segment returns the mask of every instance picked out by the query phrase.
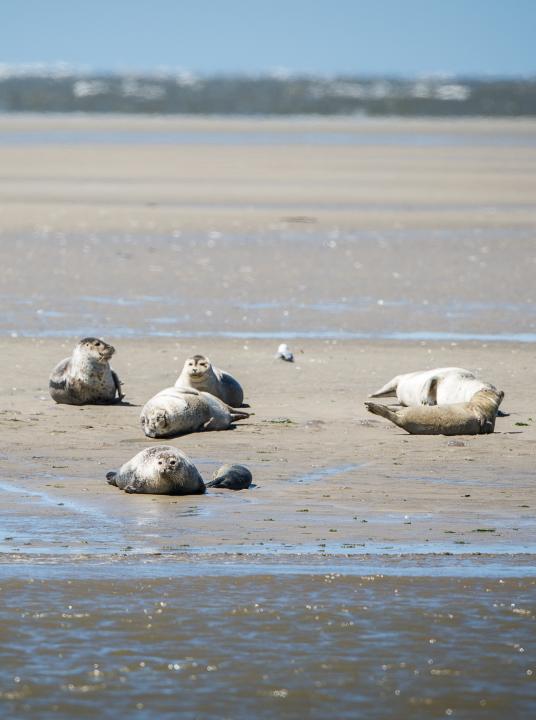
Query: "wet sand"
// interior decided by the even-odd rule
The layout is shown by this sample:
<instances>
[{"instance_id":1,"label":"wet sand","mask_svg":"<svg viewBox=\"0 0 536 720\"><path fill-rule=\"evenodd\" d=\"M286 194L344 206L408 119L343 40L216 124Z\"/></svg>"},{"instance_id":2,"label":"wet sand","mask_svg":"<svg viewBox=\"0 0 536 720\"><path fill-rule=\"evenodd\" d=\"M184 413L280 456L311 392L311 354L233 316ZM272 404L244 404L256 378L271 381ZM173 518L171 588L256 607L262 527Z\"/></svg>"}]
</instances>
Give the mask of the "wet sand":
<instances>
[{"instance_id":1,"label":"wet sand","mask_svg":"<svg viewBox=\"0 0 536 720\"><path fill-rule=\"evenodd\" d=\"M47 370L68 353L72 343L60 339L2 339L0 346L6 365L2 405L4 502L13 509L3 551L81 554L131 552L162 552L189 549L279 551L283 548L308 551L375 552L535 551L536 499L532 465L536 440L536 418L529 389L535 382L532 345L458 345L308 341L296 343L294 365L275 360L272 341L146 339L121 341L113 364L122 379L128 406L55 406L47 392ZM503 406L510 416L498 419L495 434L460 438L412 436L364 410L364 399L400 369L455 365L477 369L483 378L490 378L507 393ZM140 406L159 389L173 384L186 357L201 350L240 379L254 415L231 431L195 433L167 441L146 439L139 425ZM129 496L106 484L104 476L146 446L170 442L190 455L207 480L222 463L239 462L251 467L256 487L248 492L210 491L206 496L184 498ZM50 517L54 517L54 531L50 534ZM37 533L38 514L43 532ZM34 511L27 521L29 503Z\"/></svg>"},{"instance_id":2,"label":"wet sand","mask_svg":"<svg viewBox=\"0 0 536 720\"><path fill-rule=\"evenodd\" d=\"M534 668L534 599L536 410L534 406L536 123L529 121L255 121L30 117L0 119L0 348L1 358L0 580L4 648L0 701L6 717L134 714L138 717L247 717L254 707L260 717L355 717L356 708L371 717L423 716L504 717L505 712L529 716ZM129 496L106 484L104 474L152 443L138 426L140 408L153 393L173 383L186 357L200 351L241 380L254 415L231 431L193 434L168 441L188 453L207 480L220 464L240 461L251 468L256 486L247 492L213 491L195 498ZM494 435L460 438L410 436L364 410L366 396L399 372L448 364L470 368L506 392ZM82 335L102 335L118 348L112 364L124 382L127 405L108 407L55 406L47 394L48 373ZM288 365L273 358L280 339L290 342L297 362ZM307 613L318 604L322 611L312 625ZM178 694L176 672L190 692ZM124 614L118 598L127 598L131 614ZM236 676L236 661L252 669ZM244 608L256 620L243 624ZM82 637L86 651L73 652ZM363 591L372 576L375 591Z\"/></svg>"}]
</instances>

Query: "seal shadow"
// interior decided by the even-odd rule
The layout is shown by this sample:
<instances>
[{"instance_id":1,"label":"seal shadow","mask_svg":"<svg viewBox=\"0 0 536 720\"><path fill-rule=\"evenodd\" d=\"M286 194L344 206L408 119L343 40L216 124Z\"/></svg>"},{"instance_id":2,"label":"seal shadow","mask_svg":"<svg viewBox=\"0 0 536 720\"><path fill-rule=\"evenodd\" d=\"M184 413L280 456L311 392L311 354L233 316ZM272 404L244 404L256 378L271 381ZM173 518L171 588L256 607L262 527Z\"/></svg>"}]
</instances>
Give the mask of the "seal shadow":
<instances>
[{"instance_id":1,"label":"seal shadow","mask_svg":"<svg viewBox=\"0 0 536 720\"><path fill-rule=\"evenodd\" d=\"M230 425L229 427L224 430L218 430L207 428L202 427L197 429L180 432L174 432L172 433L159 435L158 437L153 437L145 435L146 439L150 441L153 440L158 441L164 439L173 439L183 437L192 434L200 434L216 432L225 432L232 431L236 430L238 426L234 425ZM241 423L242 426L246 425L246 423Z\"/></svg>"}]
</instances>

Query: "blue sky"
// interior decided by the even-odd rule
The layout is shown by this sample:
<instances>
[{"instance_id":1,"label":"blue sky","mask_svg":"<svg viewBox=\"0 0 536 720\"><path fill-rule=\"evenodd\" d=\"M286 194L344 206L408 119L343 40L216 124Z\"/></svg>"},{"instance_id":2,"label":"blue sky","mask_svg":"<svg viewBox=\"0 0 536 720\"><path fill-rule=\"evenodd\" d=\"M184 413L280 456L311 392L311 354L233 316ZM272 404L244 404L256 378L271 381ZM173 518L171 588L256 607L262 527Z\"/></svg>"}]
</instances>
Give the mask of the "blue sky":
<instances>
[{"instance_id":1,"label":"blue sky","mask_svg":"<svg viewBox=\"0 0 536 720\"><path fill-rule=\"evenodd\" d=\"M409 75L439 73L479 75L536 75L536 0L147 0L0 0L0 63L63 62L100 70L142 70L163 67L188 69L198 73L269 72L282 68L295 72L330 74L384 74Z\"/></svg>"}]
</instances>

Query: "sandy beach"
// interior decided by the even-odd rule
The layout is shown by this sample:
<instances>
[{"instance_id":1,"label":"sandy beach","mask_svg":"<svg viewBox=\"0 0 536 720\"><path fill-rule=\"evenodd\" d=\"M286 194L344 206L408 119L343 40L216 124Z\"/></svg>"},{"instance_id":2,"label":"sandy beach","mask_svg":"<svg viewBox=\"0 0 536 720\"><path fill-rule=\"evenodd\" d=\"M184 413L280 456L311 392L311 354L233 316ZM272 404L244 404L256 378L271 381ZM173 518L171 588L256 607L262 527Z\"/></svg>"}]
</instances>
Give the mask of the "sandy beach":
<instances>
[{"instance_id":1,"label":"sandy beach","mask_svg":"<svg viewBox=\"0 0 536 720\"><path fill-rule=\"evenodd\" d=\"M198 592L229 599L227 622L243 598L255 603L254 582L293 628L289 608L302 607L300 596L315 597L314 576L341 572L341 597L351 609L360 574L394 575L371 600L380 624L385 616L384 594L402 593L409 604L422 592L424 624L437 609L428 594L438 581L447 597L467 611L449 645L479 628L483 638L494 632L485 593L490 590L499 608L517 600L529 613L512 615L500 631L528 650L518 677L496 647L488 652L506 667L504 688L495 688L491 669L485 692L496 701L482 706L481 688L468 693L459 717L501 717L513 696L526 712L535 638L524 627L533 617L533 558L536 551L536 427L534 347L536 340L536 121L263 120L33 117L0 118L0 233L1 473L0 568L4 597L21 597L21 607L38 607L37 577L66 604L133 592L132 603L168 601L178 590L162 584L149 591L140 578L194 576L188 608ZM105 473L156 442L144 437L138 419L142 405L157 391L174 383L187 356L202 352L241 381L253 415L231 431L195 433L168 441L186 452L207 480L222 463L239 462L253 470L254 487L244 492L212 491L201 497L129 496L106 484ZM468 368L506 392L494 434L470 437L412 436L365 411L366 396L399 372L452 365ZM55 405L47 393L48 374L85 334L103 336L117 351L112 364L124 383L125 403L108 407ZM328 708L337 701L341 717L351 717L352 700L337 699L335 670L326 670L330 693L309 697L300 678L260 680L245 705L263 717L303 717L303 707ZM10 673L0 697L14 717L36 708L70 718L64 690L38 686L18 696ZM434 700L389 700L387 718L417 706L422 717L442 716L464 681L448 676ZM162 717L174 716L157 696L139 702ZM295 351L293 365L273 358L282 339ZM491 577L468 592L451 577L481 577ZM8 601L3 621L8 628L20 606ZM237 572L257 577L240 590L235 587ZM132 652L132 661L150 663L146 647ZM362 711L370 713L376 695L364 693ZM102 661L96 644L87 671ZM209 606L206 623L216 622L218 607ZM471 620L471 602L479 603L479 621ZM170 650L162 667L180 663ZM466 651L477 664L479 649L474 644ZM216 695L205 716L217 717ZM462 661L445 654L442 668ZM227 581L210 580L227 566ZM279 591L270 583L279 566ZM113 621L92 606L101 623ZM327 595L325 623L333 621ZM310 671L322 683L320 664ZM348 689L357 679L348 669ZM503 577L519 578L503 588ZM387 646L376 660L386 663ZM401 684L389 684L389 698Z\"/></svg>"},{"instance_id":2,"label":"sandy beach","mask_svg":"<svg viewBox=\"0 0 536 720\"><path fill-rule=\"evenodd\" d=\"M13 529L31 523L34 533L22 542L16 531L3 545L4 552L118 553L129 547L131 552L163 552L182 549L219 551L354 552L531 552L535 551L533 462L536 439L536 421L530 393L524 388L535 383L531 345L455 345L312 341L299 341L294 365L275 360L272 341L207 340L175 342L167 339L121 340L114 365L123 381L128 406L66 406L53 404L47 394L47 369L69 352L70 344L62 340L6 339L0 343L6 366L1 422L4 433L4 479L20 492L4 492L4 502L13 509ZM253 415L230 432L195 433L168 441L188 454L207 480L222 463L239 462L252 468L256 487L248 492L211 491L202 498L128 496L105 484L104 475L147 446L169 442L146 439L138 422L142 404L155 392L174 383L184 357L200 351L206 352L242 380ZM460 438L411 436L382 419L368 414L363 404L368 394L396 373L402 356L407 369L451 365L474 368L506 391L503 407L510 416L498 419L495 434ZM41 493L50 503L35 501L44 527L50 515L67 529L82 523L88 527L76 537L35 533L36 517L26 520L28 500L23 491ZM109 538L103 528L113 523L113 531Z\"/></svg>"}]
</instances>

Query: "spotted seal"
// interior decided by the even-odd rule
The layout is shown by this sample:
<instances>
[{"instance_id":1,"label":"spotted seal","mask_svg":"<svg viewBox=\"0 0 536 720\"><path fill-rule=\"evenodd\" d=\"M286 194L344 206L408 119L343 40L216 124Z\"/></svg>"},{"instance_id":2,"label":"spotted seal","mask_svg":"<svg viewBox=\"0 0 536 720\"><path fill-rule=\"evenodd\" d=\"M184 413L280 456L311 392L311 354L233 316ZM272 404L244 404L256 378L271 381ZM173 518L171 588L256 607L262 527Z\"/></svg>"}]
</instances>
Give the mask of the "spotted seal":
<instances>
[{"instance_id":1,"label":"spotted seal","mask_svg":"<svg viewBox=\"0 0 536 720\"><path fill-rule=\"evenodd\" d=\"M110 404L121 401L124 396L121 390L121 383L116 373L110 368L109 361L115 351L114 347L97 338L87 337L78 342L71 356L61 361L53 370L49 379L49 391L51 396L56 403L77 405L90 404Z\"/></svg>"},{"instance_id":2,"label":"spotted seal","mask_svg":"<svg viewBox=\"0 0 536 720\"><path fill-rule=\"evenodd\" d=\"M194 464L183 452L169 445L159 445L144 449L123 465L116 471L110 471L105 475L108 483L128 493L168 494L172 495L203 494L205 490L205 485L202 478Z\"/></svg>"},{"instance_id":3,"label":"spotted seal","mask_svg":"<svg viewBox=\"0 0 536 720\"><path fill-rule=\"evenodd\" d=\"M494 432L495 422L499 406L503 399L505 393L492 389L484 389L475 393L469 402L442 405L409 407L393 410L384 405L371 402L365 402L368 412L384 417L411 434L437 435L473 435L490 433Z\"/></svg>"},{"instance_id":4,"label":"spotted seal","mask_svg":"<svg viewBox=\"0 0 536 720\"><path fill-rule=\"evenodd\" d=\"M250 470L242 465L234 464L232 465L224 465L217 470L213 475L213 479L205 485L208 487L215 488L222 488L234 490L248 489L252 482L252 475Z\"/></svg>"},{"instance_id":5,"label":"spotted seal","mask_svg":"<svg viewBox=\"0 0 536 720\"><path fill-rule=\"evenodd\" d=\"M200 392L191 388L169 387L158 393L145 404L140 415L140 420L144 433L149 437L157 438L174 436L202 430L224 430L229 428L235 421L249 418L249 413L233 409L216 397L207 392Z\"/></svg>"},{"instance_id":6,"label":"spotted seal","mask_svg":"<svg viewBox=\"0 0 536 720\"><path fill-rule=\"evenodd\" d=\"M401 404L407 406L430 405L441 405L468 402L476 392L484 389L497 390L494 386L489 383L480 381L471 371L456 367L447 367L424 371L420 371L398 375L377 391L368 396L372 398L396 396Z\"/></svg>"},{"instance_id":7,"label":"spotted seal","mask_svg":"<svg viewBox=\"0 0 536 720\"><path fill-rule=\"evenodd\" d=\"M212 365L209 359L202 355L194 355L186 360L180 375L175 384L176 387L190 387L197 390L210 393L232 407L240 407L243 403L244 396L242 388L236 379L226 372Z\"/></svg>"}]
</instances>

